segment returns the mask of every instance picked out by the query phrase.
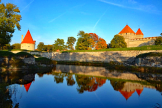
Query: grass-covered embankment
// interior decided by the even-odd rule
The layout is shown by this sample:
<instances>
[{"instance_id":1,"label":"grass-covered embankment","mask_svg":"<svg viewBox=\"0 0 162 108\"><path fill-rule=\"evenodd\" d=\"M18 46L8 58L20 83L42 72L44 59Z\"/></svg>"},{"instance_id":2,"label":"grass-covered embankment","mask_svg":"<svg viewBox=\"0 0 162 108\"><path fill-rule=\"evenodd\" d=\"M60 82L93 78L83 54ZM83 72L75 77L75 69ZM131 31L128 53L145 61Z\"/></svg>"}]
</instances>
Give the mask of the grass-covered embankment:
<instances>
[{"instance_id":1,"label":"grass-covered embankment","mask_svg":"<svg viewBox=\"0 0 162 108\"><path fill-rule=\"evenodd\" d=\"M149 57L162 57L162 53L157 52L159 53L155 52L148 52L150 53L146 53L138 55L136 58L140 58Z\"/></svg>"},{"instance_id":2,"label":"grass-covered embankment","mask_svg":"<svg viewBox=\"0 0 162 108\"><path fill-rule=\"evenodd\" d=\"M125 51L138 50L162 50L162 45L151 45L149 46L144 46L138 47L124 48L111 48L107 49L95 50L74 50L66 51L62 51L62 53L64 53L68 52L66 53L71 52L94 52L107 51Z\"/></svg>"}]
</instances>

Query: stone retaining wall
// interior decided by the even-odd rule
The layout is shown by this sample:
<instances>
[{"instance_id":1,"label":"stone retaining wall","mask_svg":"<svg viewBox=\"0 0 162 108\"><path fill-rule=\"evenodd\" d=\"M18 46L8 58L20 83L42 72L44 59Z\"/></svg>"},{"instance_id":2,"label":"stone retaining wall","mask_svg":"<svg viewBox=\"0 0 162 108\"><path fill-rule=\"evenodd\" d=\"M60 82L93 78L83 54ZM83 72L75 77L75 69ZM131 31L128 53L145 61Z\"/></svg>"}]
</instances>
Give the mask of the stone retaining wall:
<instances>
[{"instance_id":1,"label":"stone retaining wall","mask_svg":"<svg viewBox=\"0 0 162 108\"><path fill-rule=\"evenodd\" d=\"M112 61L123 62L133 62L136 56L140 54L152 52L161 52L162 54L162 50L149 50L145 51L111 51L95 52L79 52L67 53L51 52L47 52L41 53L39 54L43 57L51 58L50 59L58 61L72 61L89 62L95 61L108 62Z\"/></svg>"}]
</instances>

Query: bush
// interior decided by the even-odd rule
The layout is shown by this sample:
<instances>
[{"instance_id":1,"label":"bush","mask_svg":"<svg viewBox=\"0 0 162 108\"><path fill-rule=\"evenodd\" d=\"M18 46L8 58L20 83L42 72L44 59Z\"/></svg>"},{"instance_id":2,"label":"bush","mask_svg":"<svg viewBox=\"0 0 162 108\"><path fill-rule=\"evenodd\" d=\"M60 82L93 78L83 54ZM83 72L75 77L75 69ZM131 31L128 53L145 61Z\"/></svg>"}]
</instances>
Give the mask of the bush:
<instances>
[{"instance_id":1,"label":"bush","mask_svg":"<svg viewBox=\"0 0 162 108\"><path fill-rule=\"evenodd\" d=\"M157 37L157 39L155 41L155 45L162 45L162 37Z\"/></svg>"},{"instance_id":2,"label":"bush","mask_svg":"<svg viewBox=\"0 0 162 108\"><path fill-rule=\"evenodd\" d=\"M16 56L27 57L34 57L32 55L26 52L20 52L15 54Z\"/></svg>"},{"instance_id":3,"label":"bush","mask_svg":"<svg viewBox=\"0 0 162 108\"><path fill-rule=\"evenodd\" d=\"M40 58L35 58L35 60L37 63L44 64L55 64L53 65L57 64L57 62L53 60L49 59L45 57L38 57Z\"/></svg>"}]
</instances>

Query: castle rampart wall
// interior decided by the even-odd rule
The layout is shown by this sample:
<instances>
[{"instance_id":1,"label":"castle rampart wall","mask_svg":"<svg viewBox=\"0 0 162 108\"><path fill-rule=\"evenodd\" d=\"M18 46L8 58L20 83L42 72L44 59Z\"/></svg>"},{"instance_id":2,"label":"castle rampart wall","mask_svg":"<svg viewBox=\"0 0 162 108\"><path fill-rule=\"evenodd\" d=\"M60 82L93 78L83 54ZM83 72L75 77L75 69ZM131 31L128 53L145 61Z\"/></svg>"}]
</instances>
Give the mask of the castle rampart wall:
<instances>
[{"instance_id":1,"label":"castle rampart wall","mask_svg":"<svg viewBox=\"0 0 162 108\"><path fill-rule=\"evenodd\" d=\"M156 37L147 37L149 38L144 38L130 39L129 41L129 45L126 47L138 47L148 45L155 45L155 43Z\"/></svg>"}]
</instances>

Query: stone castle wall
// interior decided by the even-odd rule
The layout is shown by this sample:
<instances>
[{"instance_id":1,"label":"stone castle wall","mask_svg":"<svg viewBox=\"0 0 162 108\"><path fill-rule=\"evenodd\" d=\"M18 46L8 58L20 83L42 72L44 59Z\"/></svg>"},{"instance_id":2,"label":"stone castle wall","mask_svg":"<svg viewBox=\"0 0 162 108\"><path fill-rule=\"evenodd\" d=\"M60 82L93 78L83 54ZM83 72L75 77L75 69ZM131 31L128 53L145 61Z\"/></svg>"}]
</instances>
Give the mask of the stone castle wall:
<instances>
[{"instance_id":1,"label":"stone castle wall","mask_svg":"<svg viewBox=\"0 0 162 108\"><path fill-rule=\"evenodd\" d=\"M156 37L152 37L150 38L143 38L133 39L129 40L129 44L128 47L137 47L149 45L155 45L155 43Z\"/></svg>"},{"instance_id":2,"label":"stone castle wall","mask_svg":"<svg viewBox=\"0 0 162 108\"><path fill-rule=\"evenodd\" d=\"M72 61L89 62L97 61L104 62L116 61L119 62L132 62L134 61L136 56L140 54L152 52L161 52L162 54L162 50L148 50L146 51L111 51L95 52L81 52L67 53L51 52L47 52L41 53L39 54L43 57L51 58L50 59L58 61Z\"/></svg>"}]
</instances>

